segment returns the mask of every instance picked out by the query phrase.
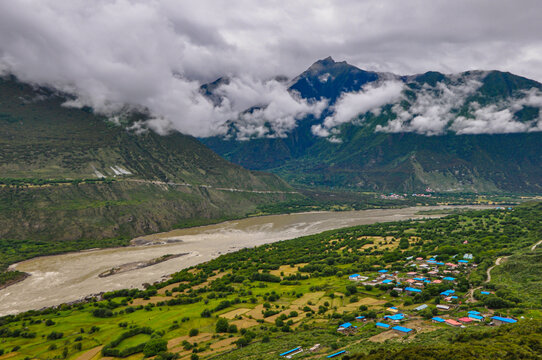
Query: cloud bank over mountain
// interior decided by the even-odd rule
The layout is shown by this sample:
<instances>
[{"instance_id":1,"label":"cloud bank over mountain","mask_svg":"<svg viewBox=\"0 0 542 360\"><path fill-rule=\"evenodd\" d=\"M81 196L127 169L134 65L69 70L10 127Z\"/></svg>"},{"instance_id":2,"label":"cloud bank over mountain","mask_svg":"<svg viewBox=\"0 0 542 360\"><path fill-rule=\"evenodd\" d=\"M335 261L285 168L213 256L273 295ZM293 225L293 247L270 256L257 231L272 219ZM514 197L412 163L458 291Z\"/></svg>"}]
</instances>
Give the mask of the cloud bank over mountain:
<instances>
[{"instance_id":1,"label":"cloud bank over mountain","mask_svg":"<svg viewBox=\"0 0 542 360\"><path fill-rule=\"evenodd\" d=\"M145 125L160 133L175 131L201 137L225 134L230 120L235 120L240 139L257 136L280 137L297 125L296 121L307 115L319 115L325 106L324 102L309 102L289 93L286 84L273 79L277 75L296 76L316 59L331 55L365 69L406 74L435 70L448 73L474 69L501 69L542 81L542 24L539 19L540 2L533 0L516 3L505 1L364 1L300 1L289 3L271 1L264 4L244 0L184 2L169 0L13 0L0 3L0 73L13 73L23 81L50 86L79 96L71 105L88 105L103 113L112 113L128 105L148 108L154 118ZM400 129L437 135L446 119L440 116L449 103L432 106L421 99L417 105L420 114L398 112L398 122L389 124L386 132ZM323 134L351 117L357 110L372 109L387 97L375 88L371 93L374 99L363 93L345 95L321 127L313 130ZM470 119L457 120L457 133L471 133L487 128L488 114L498 114L500 120L494 131L516 131L520 129L501 108L475 109L477 123ZM201 94L200 85L226 75L232 80L218 89L224 95L218 104ZM539 125L531 124L522 131L534 130Z\"/></svg>"}]
</instances>

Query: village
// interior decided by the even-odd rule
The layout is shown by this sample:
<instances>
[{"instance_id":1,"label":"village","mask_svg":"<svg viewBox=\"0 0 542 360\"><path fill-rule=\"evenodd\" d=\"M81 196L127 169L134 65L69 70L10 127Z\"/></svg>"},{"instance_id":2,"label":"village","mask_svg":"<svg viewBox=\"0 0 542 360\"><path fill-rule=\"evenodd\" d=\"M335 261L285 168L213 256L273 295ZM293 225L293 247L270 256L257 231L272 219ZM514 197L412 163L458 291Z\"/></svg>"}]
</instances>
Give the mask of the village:
<instances>
[{"instance_id":1,"label":"village","mask_svg":"<svg viewBox=\"0 0 542 360\"><path fill-rule=\"evenodd\" d=\"M498 326L506 324L513 324L518 321L514 318L495 315L492 310L484 309L477 310L476 301L472 296L474 288L461 292L456 290L458 278L467 276L478 265L472 262L473 254L465 254L463 258L453 262L441 262L435 257L424 258L420 257L415 258L411 256L407 258L407 268L404 272L382 269L362 274L355 273L348 276L348 280L357 286L366 288L375 287L387 289L388 293L397 299L402 300L403 306L390 306L378 312L376 316L358 315L353 321L339 324L336 331L344 335L355 335L360 327L370 324L381 330L380 334L387 335L386 338L399 337L404 338L415 335L419 330L420 321L441 327L457 327L464 328L468 326ZM429 285L437 285L447 288L434 296L430 296L427 301L420 305L412 304L411 299L416 296L421 296ZM305 352L301 346L278 354L288 359ZM347 350L341 350L325 356L328 358L334 358L346 354ZM316 353L320 348L320 344L316 344L307 351ZM491 291L480 290L480 296L492 295ZM430 307L429 301L435 306Z\"/></svg>"}]
</instances>

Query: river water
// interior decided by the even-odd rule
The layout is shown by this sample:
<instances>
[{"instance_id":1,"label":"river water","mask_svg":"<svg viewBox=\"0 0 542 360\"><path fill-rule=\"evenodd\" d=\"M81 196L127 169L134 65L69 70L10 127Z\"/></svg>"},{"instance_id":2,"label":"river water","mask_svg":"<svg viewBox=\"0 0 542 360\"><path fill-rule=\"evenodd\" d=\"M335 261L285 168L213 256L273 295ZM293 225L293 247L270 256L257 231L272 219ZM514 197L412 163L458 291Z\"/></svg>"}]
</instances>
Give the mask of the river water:
<instances>
[{"instance_id":1,"label":"river water","mask_svg":"<svg viewBox=\"0 0 542 360\"><path fill-rule=\"evenodd\" d=\"M0 316L71 302L99 292L127 288L141 287L143 283L152 283L180 270L217 257L222 254L245 248L349 226L427 217L436 217L440 215L416 215L421 210L437 209L445 207L413 207L400 209L382 209L340 212L318 212L265 216L225 222L219 224L160 233L138 238L134 243L146 243L148 244L119 248L90 250L59 255L35 258L11 266L16 269L31 274L27 279L0 291ZM166 254L179 254L188 253L187 255L166 261L152 266L125 272L106 277L97 277L100 273L121 265L134 262L151 260Z\"/></svg>"}]
</instances>

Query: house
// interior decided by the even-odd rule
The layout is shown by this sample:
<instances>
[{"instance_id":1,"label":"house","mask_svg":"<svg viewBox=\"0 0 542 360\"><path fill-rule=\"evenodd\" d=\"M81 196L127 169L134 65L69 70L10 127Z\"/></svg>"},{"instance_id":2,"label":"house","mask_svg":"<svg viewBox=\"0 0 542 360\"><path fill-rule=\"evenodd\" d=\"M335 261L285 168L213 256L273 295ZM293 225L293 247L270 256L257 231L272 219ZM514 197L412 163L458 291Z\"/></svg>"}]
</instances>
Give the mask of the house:
<instances>
[{"instance_id":1,"label":"house","mask_svg":"<svg viewBox=\"0 0 542 360\"><path fill-rule=\"evenodd\" d=\"M376 325L376 327L387 329L391 328L390 327L390 325L385 323L378 322L374 325Z\"/></svg>"},{"instance_id":2,"label":"house","mask_svg":"<svg viewBox=\"0 0 542 360\"><path fill-rule=\"evenodd\" d=\"M443 280L448 281L455 281L455 279L456 278L452 277L446 276L448 277L444 277Z\"/></svg>"},{"instance_id":3,"label":"house","mask_svg":"<svg viewBox=\"0 0 542 360\"><path fill-rule=\"evenodd\" d=\"M403 288L397 287L393 287L395 288L391 289L399 293L403 292Z\"/></svg>"},{"instance_id":4,"label":"house","mask_svg":"<svg viewBox=\"0 0 542 360\"><path fill-rule=\"evenodd\" d=\"M458 260L458 264L461 265L468 265L469 261L467 260Z\"/></svg>"},{"instance_id":5,"label":"house","mask_svg":"<svg viewBox=\"0 0 542 360\"><path fill-rule=\"evenodd\" d=\"M453 268L457 267L457 264L451 263L445 263L446 266Z\"/></svg>"},{"instance_id":6,"label":"house","mask_svg":"<svg viewBox=\"0 0 542 360\"><path fill-rule=\"evenodd\" d=\"M517 320L510 318L502 317L498 316L494 316L492 317L491 317L493 324L497 325L508 324L512 324L517 322Z\"/></svg>"},{"instance_id":7,"label":"house","mask_svg":"<svg viewBox=\"0 0 542 360\"><path fill-rule=\"evenodd\" d=\"M406 282L411 283L411 284L417 282L413 279L407 279Z\"/></svg>"},{"instance_id":8,"label":"house","mask_svg":"<svg viewBox=\"0 0 542 360\"><path fill-rule=\"evenodd\" d=\"M405 292L410 293L421 293L422 291L422 290L415 288L409 287L404 288Z\"/></svg>"},{"instance_id":9,"label":"house","mask_svg":"<svg viewBox=\"0 0 542 360\"><path fill-rule=\"evenodd\" d=\"M455 290L450 290L452 289L448 290L447 290L440 293L440 295L447 297L450 296L455 293Z\"/></svg>"},{"instance_id":10,"label":"house","mask_svg":"<svg viewBox=\"0 0 542 360\"><path fill-rule=\"evenodd\" d=\"M429 306L426 304L422 304L424 305L421 305L415 308L414 311L420 311L425 309Z\"/></svg>"},{"instance_id":11,"label":"house","mask_svg":"<svg viewBox=\"0 0 542 360\"><path fill-rule=\"evenodd\" d=\"M340 324L337 330L339 332L343 334L352 334L356 332L357 330L357 326L352 325L350 322Z\"/></svg>"},{"instance_id":12,"label":"house","mask_svg":"<svg viewBox=\"0 0 542 360\"><path fill-rule=\"evenodd\" d=\"M422 261L425 260L421 257L418 257L417 256L416 261Z\"/></svg>"},{"instance_id":13,"label":"house","mask_svg":"<svg viewBox=\"0 0 542 360\"><path fill-rule=\"evenodd\" d=\"M385 310L393 313L398 313L398 311L397 307L390 307Z\"/></svg>"},{"instance_id":14,"label":"house","mask_svg":"<svg viewBox=\"0 0 542 360\"><path fill-rule=\"evenodd\" d=\"M316 344L308 350L311 352L314 352L320 349L321 345L320 344Z\"/></svg>"},{"instance_id":15,"label":"house","mask_svg":"<svg viewBox=\"0 0 542 360\"><path fill-rule=\"evenodd\" d=\"M474 321L480 322L484 320L484 317L479 315L473 314L468 314L468 317L472 319Z\"/></svg>"},{"instance_id":16,"label":"house","mask_svg":"<svg viewBox=\"0 0 542 360\"><path fill-rule=\"evenodd\" d=\"M408 335L414 332L414 330L412 329L401 326L395 326L391 329L398 333L402 335Z\"/></svg>"},{"instance_id":17,"label":"house","mask_svg":"<svg viewBox=\"0 0 542 360\"><path fill-rule=\"evenodd\" d=\"M446 311L450 310L451 307L449 305L437 304L436 307L438 310Z\"/></svg>"},{"instance_id":18,"label":"house","mask_svg":"<svg viewBox=\"0 0 542 360\"><path fill-rule=\"evenodd\" d=\"M430 275L434 275L438 274L438 271L433 270L431 271L430 271L426 274Z\"/></svg>"},{"instance_id":19,"label":"house","mask_svg":"<svg viewBox=\"0 0 542 360\"><path fill-rule=\"evenodd\" d=\"M468 324L473 322L473 319L472 319L468 317L461 317L463 318L459 318L458 321L463 323Z\"/></svg>"},{"instance_id":20,"label":"house","mask_svg":"<svg viewBox=\"0 0 542 360\"><path fill-rule=\"evenodd\" d=\"M353 274L349 276L349 280L354 281L358 281L358 280L360 276L359 274Z\"/></svg>"},{"instance_id":21,"label":"house","mask_svg":"<svg viewBox=\"0 0 542 360\"><path fill-rule=\"evenodd\" d=\"M445 320L439 317L433 317L432 320L432 322L437 323L444 323L445 321Z\"/></svg>"},{"instance_id":22,"label":"house","mask_svg":"<svg viewBox=\"0 0 542 360\"><path fill-rule=\"evenodd\" d=\"M390 320L394 322L399 322L405 319L405 315L403 314L396 314L394 315L388 315L384 316L384 319L386 319Z\"/></svg>"},{"instance_id":23,"label":"house","mask_svg":"<svg viewBox=\"0 0 542 360\"><path fill-rule=\"evenodd\" d=\"M388 284L394 281L390 279L385 279L387 280L383 280L382 283L383 284Z\"/></svg>"},{"instance_id":24,"label":"house","mask_svg":"<svg viewBox=\"0 0 542 360\"><path fill-rule=\"evenodd\" d=\"M361 322L363 321L364 322L367 320L365 316L358 316L354 319L356 319L356 321Z\"/></svg>"},{"instance_id":25,"label":"house","mask_svg":"<svg viewBox=\"0 0 542 360\"><path fill-rule=\"evenodd\" d=\"M384 274L388 272L388 270L384 269L377 271L382 274Z\"/></svg>"},{"instance_id":26,"label":"house","mask_svg":"<svg viewBox=\"0 0 542 360\"><path fill-rule=\"evenodd\" d=\"M488 295L491 293L487 291L481 291L481 294L484 295Z\"/></svg>"},{"instance_id":27,"label":"house","mask_svg":"<svg viewBox=\"0 0 542 360\"><path fill-rule=\"evenodd\" d=\"M413 279L416 281L424 282L423 281L427 279L423 277L417 277Z\"/></svg>"},{"instance_id":28,"label":"house","mask_svg":"<svg viewBox=\"0 0 542 360\"><path fill-rule=\"evenodd\" d=\"M445 323L451 326L457 327L461 326L461 323L455 320L451 319L447 319L446 321L445 319Z\"/></svg>"},{"instance_id":29,"label":"house","mask_svg":"<svg viewBox=\"0 0 542 360\"><path fill-rule=\"evenodd\" d=\"M433 284L438 284L442 283L442 280L438 279L434 280L433 279Z\"/></svg>"},{"instance_id":30,"label":"house","mask_svg":"<svg viewBox=\"0 0 542 360\"><path fill-rule=\"evenodd\" d=\"M285 357L289 358L294 355L298 353L303 351L302 347L297 347L295 348L280 354L279 356L285 356Z\"/></svg>"},{"instance_id":31,"label":"house","mask_svg":"<svg viewBox=\"0 0 542 360\"><path fill-rule=\"evenodd\" d=\"M417 272L408 272L406 275L410 277L412 277L417 276Z\"/></svg>"},{"instance_id":32,"label":"house","mask_svg":"<svg viewBox=\"0 0 542 360\"><path fill-rule=\"evenodd\" d=\"M342 350L338 352L330 355L326 356L326 358L333 358L337 356L345 354L347 352L344 350Z\"/></svg>"}]
</instances>

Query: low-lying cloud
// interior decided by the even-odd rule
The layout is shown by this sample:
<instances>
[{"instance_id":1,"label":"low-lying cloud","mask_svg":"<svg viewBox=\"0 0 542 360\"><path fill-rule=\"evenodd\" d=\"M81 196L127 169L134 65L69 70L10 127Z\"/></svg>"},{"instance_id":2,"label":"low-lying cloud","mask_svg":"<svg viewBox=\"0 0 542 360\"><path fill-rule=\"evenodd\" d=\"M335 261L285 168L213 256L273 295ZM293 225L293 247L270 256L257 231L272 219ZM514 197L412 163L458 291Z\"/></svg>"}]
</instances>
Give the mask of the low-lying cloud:
<instances>
[{"instance_id":1,"label":"low-lying cloud","mask_svg":"<svg viewBox=\"0 0 542 360\"><path fill-rule=\"evenodd\" d=\"M364 86L362 90L358 92L348 93L343 94L332 107L333 114L325 118L322 124L318 125L314 125L311 129L314 135L325 137L330 135L330 129L335 128L340 125L357 119L359 115L362 115L368 112L377 112L384 105L394 102L400 98L405 85L399 81L386 81L382 83L372 83Z\"/></svg>"}]
</instances>

